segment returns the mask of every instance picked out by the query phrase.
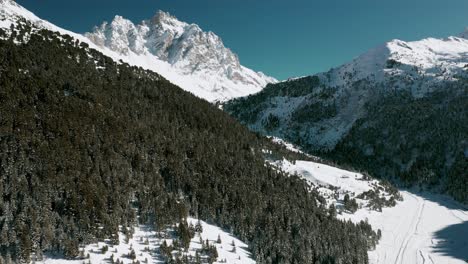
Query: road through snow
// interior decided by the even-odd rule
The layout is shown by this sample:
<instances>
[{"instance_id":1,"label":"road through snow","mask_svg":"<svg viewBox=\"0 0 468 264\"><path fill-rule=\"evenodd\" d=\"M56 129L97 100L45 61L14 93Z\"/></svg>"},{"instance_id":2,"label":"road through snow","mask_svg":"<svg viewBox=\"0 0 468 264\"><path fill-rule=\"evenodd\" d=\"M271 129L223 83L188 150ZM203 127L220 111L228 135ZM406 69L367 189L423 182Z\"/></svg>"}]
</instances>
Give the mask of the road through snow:
<instances>
[{"instance_id":1,"label":"road through snow","mask_svg":"<svg viewBox=\"0 0 468 264\"><path fill-rule=\"evenodd\" d=\"M435 195L418 195L405 191L401 191L404 201L399 203L393 208L385 208L382 213L365 210L360 210L354 215L344 216L356 220L363 220L367 218L373 229L382 229L382 238L376 249L369 252L370 264L437 264L442 263L463 264L468 256L468 211L456 203L450 201L443 196ZM437 235L440 231L455 225L462 227L454 234L462 237L441 237ZM453 256L450 252L459 252L458 256Z\"/></svg>"}]
</instances>

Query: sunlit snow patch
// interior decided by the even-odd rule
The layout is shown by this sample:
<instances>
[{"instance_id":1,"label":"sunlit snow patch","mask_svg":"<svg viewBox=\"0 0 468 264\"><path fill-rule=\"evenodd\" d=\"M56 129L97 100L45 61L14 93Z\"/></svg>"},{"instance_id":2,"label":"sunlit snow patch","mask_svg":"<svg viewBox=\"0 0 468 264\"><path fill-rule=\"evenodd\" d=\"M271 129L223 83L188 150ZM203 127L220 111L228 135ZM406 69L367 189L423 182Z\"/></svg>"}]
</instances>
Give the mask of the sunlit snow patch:
<instances>
[{"instance_id":1,"label":"sunlit snow patch","mask_svg":"<svg viewBox=\"0 0 468 264\"><path fill-rule=\"evenodd\" d=\"M79 259L71 260L66 259L61 256L46 255L43 260L34 262L38 264L81 264L86 263L99 264L118 263L120 261L126 264L137 263L165 263L165 262L160 252L160 248L164 241L170 246L173 242L173 237L169 236L172 230L169 229L158 235L155 230L147 226L141 225L134 228L134 232L132 237L128 238L122 233L119 234L120 245L113 245L107 240L92 244L87 245L82 248ZM181 257L186 256L189 258L195 259L196 252L201 250L202 246L200 242L202 241L216 247L218 257L216 263L249 264L254 264L251 254L248 250L248 246L243 242L219 227L200 221L203 231L195 234L191 241L189 249L186 251L173 250L172 255ZM195 226L199 220L192 218L188 218L187 222ZM202 263L207 263L207 259L201 254Z\"/></svg>"}]
</instances>

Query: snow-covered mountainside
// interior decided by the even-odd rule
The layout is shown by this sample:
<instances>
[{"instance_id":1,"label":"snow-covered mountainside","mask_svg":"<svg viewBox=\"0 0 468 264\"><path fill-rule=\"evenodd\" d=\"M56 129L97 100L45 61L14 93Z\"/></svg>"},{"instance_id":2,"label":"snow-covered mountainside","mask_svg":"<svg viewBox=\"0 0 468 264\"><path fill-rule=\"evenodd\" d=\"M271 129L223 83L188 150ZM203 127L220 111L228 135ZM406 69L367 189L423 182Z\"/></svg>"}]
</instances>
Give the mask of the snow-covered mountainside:
<instances>
[{"instance_id":1,"label":"snow-covered mountainside","mask_svg":"<svg viewBox=\"0 0 468 264\"><path fill-rule=\"evenodd\" d=\"M307 152L325 154L336 162L345 163L382 177L396 178L410 184L417 182L448 192L461 201L468 202L468 183L463 180L463 173L466 169L468 126L468 36L466 31L457 37L438 39L430 38L412 42L393 40L367 52L352 61L327 72L269 85L259 93L227 102L223 108L251 129L264 134L281 138L298 145Z\"/></svg>"},{"instance_id":2,"label":"snow-covered mountainside","mask_svg":"<svg viewBox=\"0 0 468 264\"><path fill-rule=\"evenodd\" d=\"M291 151L304 154L309 160L294 160L293 162L285 158L278 160L268 158L267 162L275 167L280 169L291 175L298 175L312 184L312 188L318 191L325 200L325 205L329 208L332 204L334 209L340 214L352 214L363 209L373 210L381 212L384 207L394 207L398 201L402 201L401 195L397 189L387 181L375 179L366 174L345 170L337 167L329 162L302 152L294 145L277 138L271 138L274 142L287 148Z\"/></svg>"},{"instance_id":3,"label":"snow-covered mountainside","mask_svg":"<svg viewBox=\"0 0 468 264\"><path fill-rule=\"evenodd\" d=\"M309 116L316 125L301 129L304 139L310 144L318 148L333 148L338 142L351 128L354 122L365 114L364 105L372 100L377 98L376 94L399 91L406 91L416 98L421 98L450 82L458 81L462 78L467 78L468 60L468 30L456 37L449 37L445 39L430 38L412 42L393 40L369 51L350 62L326 72L303 78L295 79L269 86L266 90L249 98L236 102L226 108L236 116L252 114L248 119L240 118L253 129L266 132L273 135L282 136L292 131L291 127L312 120L307 120ZM278 126L269 122L278 119Z\"/></svg>"},{"instance_id":4,"label":"snow-covered mountainside","mask_svg":"<svg viewBox=\"0 0 468 264\"><path fill-rule=\"evenodd\" d=\"M149 55L149 60L159 60L169 63L172 69L182 76L190 76L192 83L181 83L180 86L211 101L216 100L225 100L258 92L269 83L276 82L274 78L269 77L260 72L255 72L241 65L238 56L225 46L220 38L212 32L204 32L198 25L182 22L168 13L158 11L155 16L136 25L130 21L117 15L111 23L104 22L101 26L94 28L93 32L84 34L99 47L106 47L124 56L139 56L143 58Z\"/></svg>"},{"instance_id":5,"label":"snow-covered mountainside","mask_svg":"<svg viewBox=\"0 0 468 264\"><path fill-rule=\"evenodd\" d=\"M364 80L385 85L385 89L402 89L410 91L414 96L419 97L423 96L437 87L441 82L457 80L459 75L465 74L465 68L468 64L468 39L466 39L466 31L458 37L450 37L443 39L428 38L419 41L409 42L398 40L393 40L370 51L358 57L351 62L339 67L318 75L322 83L332 87L339 86L350 87L354 83L358 81Z\"/></svg>"},{"instance_id":6,"label":"snow-covered mountainside","mask_svg":"<svg viewBox=\"0 0 468 264\"><path fill-rule=\"evenodd\" d=\"M96 27L94 33L87 33L86 37L61 28L41 19L12 0L0 0L0 27L8 28L10 24L21 18L25 19L40 27L66 34L89 44L91 48L96 49L117 61L121 61L157 72L173 83L197 96L212 102L226 100L258 92L268 84L276 82L274 78L267 76L260 72L256 72L241 65L238 56L224 46L220 38L211 32L204 32L196 24L189 24L179 21L175 17L160 11L151 19L144 21L139 25L135 25L130 21L118 16L110 23L104 23L101 27Z\"/></svg>"}]
</instances>

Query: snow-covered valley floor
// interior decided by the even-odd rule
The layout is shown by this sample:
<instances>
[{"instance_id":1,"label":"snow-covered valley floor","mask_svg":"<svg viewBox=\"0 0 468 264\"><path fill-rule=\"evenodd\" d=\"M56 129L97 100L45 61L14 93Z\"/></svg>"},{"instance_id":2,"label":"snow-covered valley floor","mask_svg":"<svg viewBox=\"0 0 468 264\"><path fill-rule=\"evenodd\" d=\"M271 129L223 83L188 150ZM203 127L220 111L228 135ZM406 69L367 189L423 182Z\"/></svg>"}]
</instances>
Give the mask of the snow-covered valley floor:
<instances>
[{"instance_id":1,"label":"snow-covered valley floor","mask_svg":"<svg viewBox=\"0 0 468 264\"><path fill-rule=\"evenodd\" d=\"M446 196L407 190L399 190L404 200L398 201L395 207L384 207L381 212L367 208L369 201L358 199L359 194L380 185L377 180L364 180L363 175L359 173L344 170L318 163L306 161L297 161L293 163L284 160L272 163L287 172L298 174L316 186L322 186L317 189L322 193L329 203L333 203L339 208L345 193L355 197L361 207L353 214L343 211L337 217L355 222L367 219L375 231L380 229L382 233L381 239L375 250L369 251L370 264L460 264L468 262L468 209Z\"/></svg>"},{"instance_id":2,"label":"snow-covered valley floor","mask_svg":"<svg viewBox=\"0 0 468 264\"><path fill-rule=\"evenodd\" d=\"M387 264L406 263L410 264L423 263L465 263L468 259L468 211L458 204L441 195L425 194L417 194L406 191L401 191L404 201L398 203L394 208L384 208L382 213L373 211L363 210L358 211L352 218L358 220L367 218L374 229L382 229L382 238L376 250L369 252L370 263L379 264Z\"/></svg>"}]
</instances>

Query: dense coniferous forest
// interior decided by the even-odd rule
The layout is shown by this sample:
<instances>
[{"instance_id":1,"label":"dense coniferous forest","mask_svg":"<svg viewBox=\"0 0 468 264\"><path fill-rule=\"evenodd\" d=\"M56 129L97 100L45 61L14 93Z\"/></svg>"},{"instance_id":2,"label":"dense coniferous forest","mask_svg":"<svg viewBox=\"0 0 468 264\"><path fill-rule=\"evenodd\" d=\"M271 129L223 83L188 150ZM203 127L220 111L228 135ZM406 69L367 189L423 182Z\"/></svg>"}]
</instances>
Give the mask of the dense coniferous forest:
<instances>
[{"instance_id":1,"label":"dense coniferous forest","mask_svg":"<svg viewBox=\"0 0 468 264\"><path fill-rule=\"evenodd\" d=\"M9 32L0 32L0 237L1 263L28 261L32 253L39 256L48 252L60 253L69 258L77 257L79 245L107 238L117 242L118 229L129 230L137 221L151 225L157 230L181 222L189 214L231 230L241 239L247 242L258 263L367 263L367 249L376 243L377 235L366 222L356 224L340 221L328 213L320 196L303 180L296 176L287 175L266 165L262 149L274 149L279 157L288 153L264 138L249 131L215 106L182 90L155 73L114 61L68 36L45 30L38 30L25 23Z\"/></svg>"}]
</instances>

